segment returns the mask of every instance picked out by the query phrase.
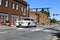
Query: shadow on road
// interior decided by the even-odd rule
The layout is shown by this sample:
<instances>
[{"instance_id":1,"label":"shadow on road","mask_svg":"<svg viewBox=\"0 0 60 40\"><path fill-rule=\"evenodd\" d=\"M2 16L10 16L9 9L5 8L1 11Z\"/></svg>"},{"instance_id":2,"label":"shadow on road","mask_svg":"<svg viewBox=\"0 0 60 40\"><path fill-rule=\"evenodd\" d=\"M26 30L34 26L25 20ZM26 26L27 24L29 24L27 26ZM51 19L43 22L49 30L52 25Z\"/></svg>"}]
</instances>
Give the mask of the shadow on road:
<instances>
[{"instance_id":1,"label":"shadow on road","mask_svg":"<svg viewBox=\"0 0 60 40\"><path fill-rule=\"evenodd\" d=\"M51 28L47 28L47 29L56 31L60 31L60 30L55 29Z\"/></svg>"},{"instance_id":2,"label":"shadow on road","mask_svg":"<svg viewBox=\"0 0 60 40\"><path fill-rule=\"evenodd\" d=\"M55 33L54 36L58 37L59 39L60 37L60 33Z\"/></svg>"}]
</instances>

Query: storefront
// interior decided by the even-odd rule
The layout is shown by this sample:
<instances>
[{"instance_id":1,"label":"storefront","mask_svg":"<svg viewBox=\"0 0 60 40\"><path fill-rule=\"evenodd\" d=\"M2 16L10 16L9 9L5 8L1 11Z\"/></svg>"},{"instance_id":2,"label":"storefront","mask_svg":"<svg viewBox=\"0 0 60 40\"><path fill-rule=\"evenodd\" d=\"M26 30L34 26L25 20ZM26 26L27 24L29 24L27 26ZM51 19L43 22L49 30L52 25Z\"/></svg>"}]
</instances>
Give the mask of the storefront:
<instances>
[{"instance_id":1,"label":"storefront","mask_svg":"<svg viewBox=\"0 0 60 40\"><path fill-rule=\"evenodd\" d=\"M7 21L8 14L3 12L0 12L0 20L1 20L0 24L6 24L6 19Z\"/></svg>"},{"instance_id":2,"label":"storefront","mask_svg":"<svg viewBox=\"0 0 60 40\"><path fill-rule=\"evenodd\" d=\"M15 23L18 17L19 16L15 14L11 14L11 19L12 25L15 25Z\"/></svg>"}]
</instances>

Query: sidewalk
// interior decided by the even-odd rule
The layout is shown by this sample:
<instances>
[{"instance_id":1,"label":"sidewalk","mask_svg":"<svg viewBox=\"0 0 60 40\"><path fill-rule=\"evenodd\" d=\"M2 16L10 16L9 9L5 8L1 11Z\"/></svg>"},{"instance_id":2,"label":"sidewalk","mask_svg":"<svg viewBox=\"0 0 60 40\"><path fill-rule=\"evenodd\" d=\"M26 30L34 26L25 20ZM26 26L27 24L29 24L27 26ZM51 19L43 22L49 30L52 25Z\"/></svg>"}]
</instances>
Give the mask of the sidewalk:
<instances>
[{"instance_id":1,"label":"sidewalk","mask_svg":"<svg viewBox=\"0 0 60 40\"><path fill-rule=\"evenodd\" d=\"M55 36L53 36L52 40L60 40L60 39Z\"/></svg>"},{"instance_id":2,"label":"sidewalk","mask_svg":"<svg viewBox=\"0 0 60 40\"><path fill-rule=\"evenodd\" d=\"M17 28L15 26L9 27L11 26L0 25L0 29L10 29Z\"/></svg>"},{"instance_id":3,"label":"sidewalk","mask_svg":"<svg viewBox=\"0 0 60 40\"><path fill-rule=\"evenodd\" d=\"M49 28L60 29L60 25L56 24L52 25L38 25L38 27L47 28Z\"/></svg>"}]
</instances>

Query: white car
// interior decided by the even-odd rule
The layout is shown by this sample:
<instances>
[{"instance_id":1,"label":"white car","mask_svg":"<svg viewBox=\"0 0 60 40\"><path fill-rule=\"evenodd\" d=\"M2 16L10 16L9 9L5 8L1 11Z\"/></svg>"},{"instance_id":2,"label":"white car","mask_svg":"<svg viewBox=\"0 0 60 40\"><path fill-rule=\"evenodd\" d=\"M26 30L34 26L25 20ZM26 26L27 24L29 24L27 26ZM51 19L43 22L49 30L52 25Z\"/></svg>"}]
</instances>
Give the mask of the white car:
<instances>
[{"instance_id":1,"label":"white car","mask_svg":"<svg viewBox=\"0 0 60 40\"><path fill-rule=\"evenodd\" d=\"M33 18L23 17L22 17L20 21L16 21L16 27L36 27L36 23L37 24L35 20Z\"/></svg>"}]
</instances>

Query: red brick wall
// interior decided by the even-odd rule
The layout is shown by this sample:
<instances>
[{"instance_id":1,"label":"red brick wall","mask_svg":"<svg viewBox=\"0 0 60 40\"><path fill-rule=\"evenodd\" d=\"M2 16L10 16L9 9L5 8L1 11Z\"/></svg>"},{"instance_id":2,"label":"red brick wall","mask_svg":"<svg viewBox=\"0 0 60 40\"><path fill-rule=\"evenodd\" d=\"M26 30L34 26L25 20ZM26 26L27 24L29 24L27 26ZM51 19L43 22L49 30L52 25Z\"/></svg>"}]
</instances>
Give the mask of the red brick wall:
<instances>
[{"instance_id":1,"label":"red brick wall","mask_svg":"<svg viewBox=\"0 0 60 40\"><path fill-rule=\"evenodd\" d=\"M9 6L8 7L4 7L4 0L2 6L0 6L0 12L4 12L8 13L9 17L11 13L12 14L16 14L19 15L19 16L23 14L24 13L20 11L22 10L20 10L22 6L24 9L24 7L28 7L24 5L12 0L9 0ZM13 3L18 4L19 8L19 10L12 9L11 6L12 2L15 2ZM26 8L26 9L27 9L28 8ZM10 17L9 18L10 20Z\"/></svg>"},{"instance_id":2,"label":"red brick wall","mask_svg":"<svg viewBox=\"0 0 60 40\"><path fill-rule=\"evenodd\" d=\"M21 11L21 7L25 8L26 6L26 14L27 14L27 6L19 3L15 1L11 0L9 0L9 2L8 7L4 7L4 0L3 0L2 5L1 7L0 5L0 12L4 12L9 14L8 15L9 20L11 20L11 16L9 15L13 14L17 14L19 16L19 20L22 14L23 16L23 12ZM11 6L12 2L15 2L13 3L18 4L19 8L19 10L13 9L11 8L12 4ZM28 15L26 15L24 15L26 16Z\"/></svg>"}]
</instances>

